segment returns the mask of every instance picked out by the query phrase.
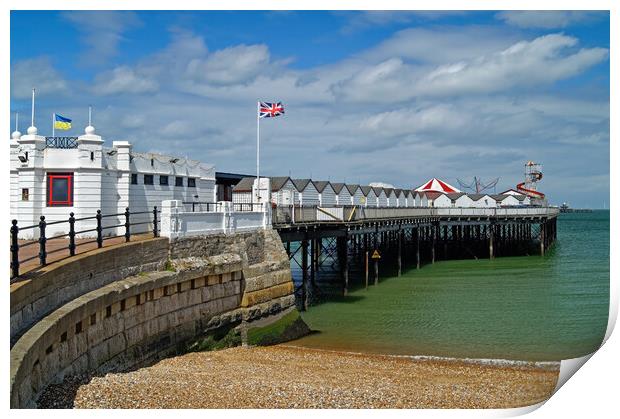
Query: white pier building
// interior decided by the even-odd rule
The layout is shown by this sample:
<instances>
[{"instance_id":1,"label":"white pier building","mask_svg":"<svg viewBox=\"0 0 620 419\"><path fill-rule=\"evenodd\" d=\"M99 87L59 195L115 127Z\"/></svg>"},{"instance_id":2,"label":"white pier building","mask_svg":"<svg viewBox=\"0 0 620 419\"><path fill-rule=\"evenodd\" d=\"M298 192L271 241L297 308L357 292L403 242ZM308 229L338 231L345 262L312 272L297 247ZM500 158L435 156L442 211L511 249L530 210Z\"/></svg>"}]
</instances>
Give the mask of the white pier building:
<instances>
[{"instance_id":1,"label":"white pier building","mask_svg":"<svg viewBox=\"0 0 620 419\"><path fill-rule=\"evenodd\" d=\"M215 175L214 165L181 157L150 153L139 153L134 151L131 143L127 141L113 141L112 147L105 147L103 138L96 134L93 126L86 127L84 134L78 137L46 137L39 135L36 127L31 125L26 136L15 130L11 136L10 149L11 194L10 201L11 218L17 220L20 227L38 224L42 215L48 224L57 221L66 221L72 211L76 219L95 216L99 208L103 215L122 214L128 206L132 213L151 211L151 214L135 214L130 222L138 223L142 217L146 223L132 228L132 234L152 228L146 221L151 220L154 206L161 208L162 200L216 202ZM46 237L67 233L68 223L46 226ZM103 226L109 226L124 223L124 216L102 218ZM75 231L93 228L96 220L76 221ZM20 238L37 237L37 229L20 231ZM106 235L123 234L113 228L104 230Z\"/></svg>"}]
</instances>

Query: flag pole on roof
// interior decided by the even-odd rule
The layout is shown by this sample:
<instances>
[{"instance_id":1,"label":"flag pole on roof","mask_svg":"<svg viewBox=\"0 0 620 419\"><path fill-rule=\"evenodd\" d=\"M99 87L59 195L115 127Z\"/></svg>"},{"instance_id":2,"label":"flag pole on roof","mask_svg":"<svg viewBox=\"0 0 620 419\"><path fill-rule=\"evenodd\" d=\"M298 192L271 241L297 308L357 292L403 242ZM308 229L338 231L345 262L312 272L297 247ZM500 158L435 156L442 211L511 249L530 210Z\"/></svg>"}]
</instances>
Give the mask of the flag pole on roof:
<instances>
[{"instance_id":1,"label":"flag pole on roof","mask_svg":"<svg viewBox=\"0 0 620 419\"><path fill-rule=\"evenodd\" d=\"M31 113L31 127L35 127L35 122L34 124L35 116L35 88L33 88L32 90L32 94Z\"/></svg>"},{"instance_id":2,"label":"flag pole on roof","mask_svg":"<svg viewBox=\"0 0 620 419\"><path fill-rule=\"evenodd\" d=\"M269 103L271 102L265 102L257 101L257 144L256 165L257 176L256 174L257 182L257 201L260 200L260 119L279 116L284 114L284 110L283 106L281 102Z\"/></svg>"}]
</instances>

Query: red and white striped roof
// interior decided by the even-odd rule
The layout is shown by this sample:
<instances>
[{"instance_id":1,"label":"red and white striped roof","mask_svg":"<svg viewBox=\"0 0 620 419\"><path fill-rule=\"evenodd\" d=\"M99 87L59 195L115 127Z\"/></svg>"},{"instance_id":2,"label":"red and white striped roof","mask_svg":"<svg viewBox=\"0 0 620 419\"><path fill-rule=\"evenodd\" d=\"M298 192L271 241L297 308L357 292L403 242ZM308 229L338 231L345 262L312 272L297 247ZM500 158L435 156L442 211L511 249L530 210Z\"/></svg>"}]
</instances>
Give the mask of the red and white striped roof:
<instances>
[{"instance_id":1,"label":"red and white striped roof","mask_svg":"<svg viewBox=\"0 0 620 419\"><path fill-rule=\"evenodd\" d=\"M456 193L461 192L460 190L451 185L436 178L432 178L424 184L416 189L416 191L425 192L432 191L444 193Z\"/></svg>"}]
</instances>

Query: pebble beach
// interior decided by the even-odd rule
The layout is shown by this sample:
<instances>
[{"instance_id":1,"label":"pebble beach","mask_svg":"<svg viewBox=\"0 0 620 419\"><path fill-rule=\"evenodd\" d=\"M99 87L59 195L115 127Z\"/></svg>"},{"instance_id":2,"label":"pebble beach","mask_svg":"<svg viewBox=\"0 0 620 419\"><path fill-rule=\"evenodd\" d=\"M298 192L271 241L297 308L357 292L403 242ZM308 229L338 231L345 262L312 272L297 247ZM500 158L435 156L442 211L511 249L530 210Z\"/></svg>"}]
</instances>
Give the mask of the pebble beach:
<instances>
[{"instance_id":1,"label":"pebble beach","mask_svg":"<svg viewBox=\"0 0 620 419\"><path fill-rule=\"evenodd\" d=\"M109 374L79 383L70 383L48 390L39 403L43 407L108 408L505 408L531 405L548 399L555 388L559 372L559 363L537 363L480 362L446 359L424 359L320 350L283 345L269 347L235 348L209 352L197 352L162 360L151 366L130 372Z\"/></svg>"}]
</instances>

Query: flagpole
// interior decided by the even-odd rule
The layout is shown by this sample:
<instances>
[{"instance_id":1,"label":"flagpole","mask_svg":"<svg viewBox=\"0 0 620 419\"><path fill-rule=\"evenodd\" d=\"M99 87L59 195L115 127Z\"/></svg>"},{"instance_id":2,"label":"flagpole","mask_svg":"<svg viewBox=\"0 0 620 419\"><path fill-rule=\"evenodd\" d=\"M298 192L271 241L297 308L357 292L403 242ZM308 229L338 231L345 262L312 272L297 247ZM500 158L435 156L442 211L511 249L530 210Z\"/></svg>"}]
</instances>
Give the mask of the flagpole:
<instances>
[{"instance_id":1,"label":"flagpole","mask_svg":"<svg viewBox=\"0 0 620 419\"><path fill-rule=\"evenodd\" d=\"M257 153L256 157L257 177L257 202L259 201L260 197L260 141L260 100L257 103L257 113L256 111L257 119Z\"/></svg>"},{"instance_id":2,"label":"flagpole","mask_svg":"<svg viewBox=\"0 0 620 419\"><path fill-rule=\"evenodd\" d=\"M89 105L89 109L88 124L90 126L92 125L91 121L92 115L92 106Z\"/></svg>"},{"instance_id":3,"label":"flagpole","mask_svg":"<svg viewBox=\"0 0 620 419\"><path fill-rule=\"evenodd\" d=\"M31 114L31 126L34 127L35 109L35 88L33 88L32 91L32 95Z\"/></svg>"},{"instance_id":4,"label":"flagpole","mask_svg":"<svg viewBox=\"0 0 620 419\"><path fill-rule=\"evenodd\" d=\"M55 137L55 113L53 113L52 116L52 137Z\"/></svg>"}]
</instances>

